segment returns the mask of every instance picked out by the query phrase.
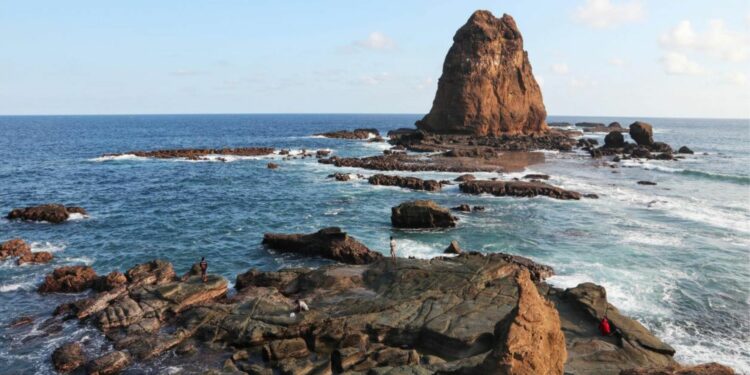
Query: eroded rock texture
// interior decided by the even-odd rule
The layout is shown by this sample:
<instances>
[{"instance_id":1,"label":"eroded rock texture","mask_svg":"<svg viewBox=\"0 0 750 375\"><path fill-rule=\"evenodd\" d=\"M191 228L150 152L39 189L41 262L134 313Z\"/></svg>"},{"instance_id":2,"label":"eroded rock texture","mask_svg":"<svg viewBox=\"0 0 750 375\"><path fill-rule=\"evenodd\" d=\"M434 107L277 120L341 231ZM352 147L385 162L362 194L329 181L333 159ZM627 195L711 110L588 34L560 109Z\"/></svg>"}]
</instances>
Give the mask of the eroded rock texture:
<instances>
[{"instance_id":1,"label":"eroded rock texture","mask_svg":"<svg viewBox=\"0 0 750 375\"><path fill-rule=\"evenodd\" d=\"M540 88L533 75L527 54L523 47L523 38L513 18L507 14L498 19L488 11L479 10L472 14L467 23L458 30L453 39L454 43L447 54L431 111L416 125L419 129L435 133L470 134L480 136L539 134L548 131L545 109Z\"/></svg>"}]
</instances>

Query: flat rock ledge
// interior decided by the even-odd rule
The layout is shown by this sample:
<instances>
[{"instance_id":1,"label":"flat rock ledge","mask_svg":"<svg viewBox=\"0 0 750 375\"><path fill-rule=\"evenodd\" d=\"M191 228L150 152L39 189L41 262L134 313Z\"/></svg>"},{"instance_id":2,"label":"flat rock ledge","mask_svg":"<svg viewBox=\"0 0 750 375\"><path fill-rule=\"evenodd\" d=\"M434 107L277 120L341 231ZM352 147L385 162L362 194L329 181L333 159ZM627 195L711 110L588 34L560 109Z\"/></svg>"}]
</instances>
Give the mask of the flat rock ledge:
<instances>
[{"instance_id":1,"label":"flat rock ledge","mask_svg":"<svg viewBox=\"0 0 750 375\"><path fill-rule=\"evenodd\" d=\"M462 183L458 186L461 192L471 194L491 194L497 196L532 197L539 196L546 196L557 199L566 200L578 200L582 197L580 193L563 189L552 185L537 181L502 181L480 180L475 180Z\"/></svg>"},{"instance_id":2,"label":"flat rock ledge","mask_svg":"<svg viewBox=\"0 0 750 375\"><path fill-rule=\"evenodd\" d=\"M199 160L208 155L225 155L248 156L266 156L274 153L274 148L264 147L245 147L243 148L226 148L184 149L170 149L146 151L134 151L122 153L111 153L101 155L104 157L109 157L127 155L134 155L140 157L163 159L182 158L190 160Z\"/></svg>"},{"instance_id":3,"label":"flat rock ledge","mask_svg":"<svg viewBox=\"0 0 750 375\"><path fill-rule=\"evenodd\" d=\"M337 227L329 227L310 234L290 234L268 233L264 234L263 243L268 248L281 252L291 252L307 256L317 256L349 264L363 264L370 263L381 258L382 254L370 250L364 245Z\"/></svg>"},{"instance_id":4,"label":"flat rock ledge","mask_svg":"<svg viewBox=\"0 0 750 375\"><path fill-rule=\"evenodd\" d=\"M65 206L61 204L53 203L14 209L9 212L6 217L9 220L40 221L45 221L50 223L59 224L69 219L72 214L88 215L87 211L81 207L73 206Z\"/></svg>"},{"instance_id":5,"label":"flat rock ledge","mask_svg":"<svg viewBox=\"0 0 750 375\"><path fill-rule=\"evenodd\" d=\"M442 185L439 181L433 180L425 180L415 177L408 177L389 175L381 174L377 174L368 178L368 182L372 185L397 186L413 190L436 191L441 191Z\"/></svg>"},{"instance_id":6,"label":"flat rock ledge","mask_svg":"<svg viewBox=\"0 0 750 375\"><path fill-rule=\"evenodd\" d=\"M467 252L454 256L429 259L379 259L367 265L332 265L314 269L286 269L270 272L253 269L238 277L237 294L227 299L227 280L211 274L206 282L189 273L184 280L163 277L174 273L169 262L153 261L124 272L130 276L124 285L58 307L56 319L76 318L99 328L113 344L113 353L95 353L103 348L84 348L94 358L86 368L120 370L130 364L166 355L179 356L181 363L226 372L301 374L362 373L389 374L473 374L480 373L525 374L620 374L656 374L639 369L679 368L673 358L674 350L607 302L605 289L590 283L566 290L552 288L542 280L552 272L549 268L512 255ZM54 355L57 368L78 368L86 361L79 347L67 344ZM605 310L622 335L601 337L596 326ZM305 300L311 310L292 314L295 299ZM208 351L224 353L214 357L194 354ZM666 374L688 374L674 371Z\"/></svg>"}]
</instances>

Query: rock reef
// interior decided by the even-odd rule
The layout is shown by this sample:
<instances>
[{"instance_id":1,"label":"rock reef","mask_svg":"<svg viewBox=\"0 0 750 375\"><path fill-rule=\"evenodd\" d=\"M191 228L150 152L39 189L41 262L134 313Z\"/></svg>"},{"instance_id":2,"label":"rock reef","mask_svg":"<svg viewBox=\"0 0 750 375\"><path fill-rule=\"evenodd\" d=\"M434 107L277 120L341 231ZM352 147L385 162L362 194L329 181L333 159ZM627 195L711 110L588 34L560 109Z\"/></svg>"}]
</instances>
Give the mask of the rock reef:
<instances>
[{"instance_id":1,"label":"rock reef","mask_svg":"<svg viewBox=\"0 0 750 375\"><path fill-rule=\"evenodd\" d=\"M317 232L310 234L282 234L270 233L264 234L263 244L269 248L282 252L292 252L308 256L317 256L350 264L363 264L370 263L382 257L380 253L371 251L364 245L337 227L323 228Z\"/></svg>"},{"instance_id":2,"label":"rock reef","mask_svg":"<svg viewBox=\"0 0 750 375\"><path fill-rule=\"evenodd\" d=\"M497 196L508 196L523 197L546 196L557 199L570 200L578 200L582 197L580 193L563 189L558 187L541 182L529 181L498 181L476 180L462 183L458 186L461 192L471 194L491 194Z\"/></svg>"},{"instance_id":3,"label":"rock reef","mask_svg":"<svg viewBox=\"0 0 750 375\"><path fill-rule=\"evenodd\" d=\"M372 175L367 181L372 185L397 186L414 190L436 191L440 191L442 187L441 182L434 180L424 180L419 178L388 175L380 174Z\"/></svg>"},{"instance_id":4,"label":"rock reef","mask_svg":"<svg viewBox=\"0 0 750 375\"><path fill-rule=\"evenodd\" d=\"M44 221L57 224L61 223L69 219L71 214L75 214L88 215L85 209L75 206L65 206L61 204L45 204L41 205L22 208L15 208L7 214L7 219L11 220L40 221Z\"/></svg>"},{"instance_id":5,"label":"rock reef","mask_svg":"<svg viewBox=\"0 0 750 375\"><path fill-rule=\"evenodd\" d=\"M372 128L360 128L352 131L346 130L342 130L323 133L313 134L316 136L322 136L328 138L362 140L371 138L376 139L380 136L379 130Z\"/></svg>"},{"instance_id":6,"label":"rock reef","mask_svg":"<svg viewBox=\"0 0 750 375\"><path fill-rule=\"evenodd\" d=\"M527 53L523 48L523 38L513 18L507 14L498 19L488 11L480 10L471 15L467 23L458 30L453 38L454 42L446 57L432 108L428 114L416 124L418 129L433 133L468 134L479 136L488 136L530 134L541 134L547 132L546 113L540 88L533 75Z\"/></svg>"},{"instance_id":7,"label":"rock reef","mask_svg":"<svg viewBox=\"0 0 750 375\"><path fill-rule=\"evenodd\" d=\"M109 157L127 155L134 155L140 157L144 157L161 159L184 158L190 160L199 160L208 155L224 155L247 156L266 156L274 153L274 149L267 147L247 147L243 148L224 148L216 149L212 148L200 149L171 149L147 151L135 151L123 153L117 153L103 154L102 157Z\"/></svg>"}]
</instances>

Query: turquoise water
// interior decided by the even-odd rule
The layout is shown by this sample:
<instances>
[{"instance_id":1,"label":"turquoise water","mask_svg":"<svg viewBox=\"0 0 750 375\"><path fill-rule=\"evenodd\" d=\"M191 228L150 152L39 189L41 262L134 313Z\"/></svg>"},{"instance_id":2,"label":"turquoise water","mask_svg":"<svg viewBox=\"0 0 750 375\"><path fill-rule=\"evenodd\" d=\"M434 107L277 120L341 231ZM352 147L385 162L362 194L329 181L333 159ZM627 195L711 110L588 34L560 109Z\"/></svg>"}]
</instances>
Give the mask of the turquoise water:
<instances>
[{"instance_id":1,"label":"turquoise water","mask_svg":"<svg viewBox=\"0 0 750 375\"><path fill-rule=\"evenodd\" d=\"M455 238L465 249L520 254L553 266L558 274L550 282L564 288L589 280L606 286L611 302L638 319L678 350L678 360L691 363L718 361L750 374L750 177L748 147L750 124L749 120L647 119L656 129L655 138L675 146L688 145L697 153L679 161L630 161L614 169L581 153L546 153L547 162L501 178L541 172L552 176L551 183L602 197L598 200L558 201L545 198L524 199L461 195L454 184L438 193L415 192L393 187L370 186L364 179L337 183L325 177L335 171L370 174L374 172L321 165L313 159L279 161L279 170L268 170L266 158L230 158L228 163L98 157L104 153L183 147L267 146L295 149L330 149L339 156L361 156L381 153L386 144L316 138L310 134L331 130L373 127L384 133L389 129L412 126L418 115L245 115L0 117L0 211L51 201L84 206L92 216L59 225L0 221L0 240L19 236L33 243L34 250L53 250L56 258L50 264L17 266L12 260L0 263L0 355L0 367L16 373L51 373L49 355L55 347L70 339L83 339L89 348L109 345L96 330L69 321L49 335L40 324L57 304L74 296L38 296L34 290L45 274L60 265L90 264L101 274L159 257L172 261L180 274L201 256L207 256L211 270L233 281L236 274L254 266L266 269L303 265L312 266L326 262L270 253L259 244L264 232L310 232L326 226L340 226L371 248L386 253L388 236L394 235L404 256L431 257L439 254ZM488 207L484 212L461 214L458 228L440 232L396 231L390 227L390 208L404 200L427 198L449 207L464 203ZM33 331L8 329L5 325L21 314L38 316ZM626 125L636 119L616 118L550 117L550 121L618 121ZM458 173L400 173L425 178L453 179ZM162 371L158 360L143 369L154 372ZM656 186L636 185L637 180L656 181ZM494 177L499 175L479 172L477 176Z\"/></svg>"}]
</instances>

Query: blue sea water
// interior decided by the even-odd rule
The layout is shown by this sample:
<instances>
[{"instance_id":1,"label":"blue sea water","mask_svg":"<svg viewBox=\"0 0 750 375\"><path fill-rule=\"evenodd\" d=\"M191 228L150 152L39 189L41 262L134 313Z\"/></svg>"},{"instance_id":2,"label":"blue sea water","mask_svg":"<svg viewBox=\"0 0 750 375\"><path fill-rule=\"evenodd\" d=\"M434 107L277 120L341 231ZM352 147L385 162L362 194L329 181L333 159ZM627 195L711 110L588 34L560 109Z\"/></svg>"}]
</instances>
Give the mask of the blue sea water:
<instances>
[{"instance_id":1,"label":"blue sea water","mask_svg":"<svg viewBox=\"0 0 750 375\"><path fill-rule=\"evenodd\" d=\"M484 177L512 178L528 173L548 173L554 185L601 196L599 200L559 201L542 197L529 199L462 195L454 184L437 193L416 192L393 187L370 186L365 180L335 182L325 176L337 171L369 175L375 172L320 164L314 159L282 161L278 155L271 158L281 166L276 171L265 168L270 158L228 157L228 162L144 159L135 157L99 157L105 153L172 148L267 146L297 150L331 149L336 156L380 155L386 144L318 138L310 135L331 130L373 127L383 132L400 127L412 127L417 115L162 115L158 116L50 116L0 117L0 214L16 207L52 202L84 206L91 215L59 225L0 220L0 241L19 236L32 243L34 251L54 251L55 258L50 264L17 266L10 260L0 263L0 366L4 373L51 373L50 352L65 341L82 340L88 349L109 345L96 330L71 320L52 330L41 325L59 303L76 296L39 296L34 290L47 272L62 265L89 264L102 274L156 258L169 259L180 274L202 256L207 256L211 271L234 281L235 275L253 266L268 270L292 266L313 266L326 261L270 253L259 244L265 232L310 232L326 226L340 226L373 249L386 253L388 236L396 237L402 256L430 257L440 254L453 238L465 249L520 254L554 267L557 274L549 282L564 288L589 280L606 286L610 301L636 318L677 349L677 360L689 363L716 361L730 365L742 373L750 373L750 209L750 120L671 119L642 119L654 124L656 140L676 146L687 145L697 152L680 161L626 161L618 169L580 153L545 152L546 162L513 174L477 173ZM459 227L445 231L398 231L390 227L390 207L408 199L429 198L448 208L463 203L488 207L486 211L461 215ZM550 117L550 121L594 121L630 123L632 118ZM10 329L7 324L21 315L36 316L33 328ZM453 179L458 173L399 173L427 178ZM157 361L140 369L152 372L165 371ZM639 179L657 182L656 186L637 185Z\"/></svg>"}]
</instances>

